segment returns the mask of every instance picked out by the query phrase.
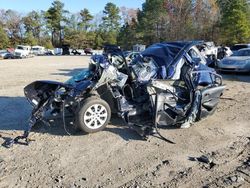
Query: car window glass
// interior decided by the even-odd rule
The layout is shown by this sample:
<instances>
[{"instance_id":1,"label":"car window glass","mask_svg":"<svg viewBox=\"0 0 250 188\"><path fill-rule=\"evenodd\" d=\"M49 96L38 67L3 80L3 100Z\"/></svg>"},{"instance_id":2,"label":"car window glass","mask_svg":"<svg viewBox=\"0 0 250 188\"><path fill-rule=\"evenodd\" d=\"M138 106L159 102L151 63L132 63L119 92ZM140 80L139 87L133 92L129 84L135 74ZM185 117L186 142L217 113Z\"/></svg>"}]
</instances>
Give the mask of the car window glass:
<instances>
[{"instance_id":1,"label":"car window glass","mask_svg":"<svg viewBox=\"0 0 250 188\"><path fill-rule=\"evenodd\" d=\"M240 51L236 54L239 56L250 56L250 50L242 50L244 51Z\"/></svg>"},{"instance_id":2,"label":"car window glass","mask_svg":"<svg viewBox=\"0 0 250 188\"><path fill-rule=\"evenodd\" d=\"M205 64L206 64L206 61L204 57L200 55L197 51L198 51L198 48L196 52L195 48L191 48L188 53L190 57L194 60L195 59L200 59L201 60L200 63Z\"/></svg>"},{"instance_id":3,"label":"car window glass","mask_svg":"<svg viewBox=\"0 0 250 188\"><path fill-rule=\"evenodd\" d=\"M17 49L24 50L24 48L20 46L18 46Z\"/></svg>"},{"instance_id":4,"label":"car window glass","mask_svg":"<svg viewBox=\"0 0 250 188\"><path fill-rule=\"evenodd\" d=\"M245 50L244 53L243 57L244 56L250 56L250 51L249 50Z\"/></svg>"},{"instance_id":5,"label":"car window glass","mask_svg":"<svg viewBox=\"0 0 250 188\"><path fill-rule=\"evenodd\" d=\"M189 54L191 58L200 58L200 57L197 52L193 49L189 49L191 50L187 53Z\"/></svg>"}]
</instances>

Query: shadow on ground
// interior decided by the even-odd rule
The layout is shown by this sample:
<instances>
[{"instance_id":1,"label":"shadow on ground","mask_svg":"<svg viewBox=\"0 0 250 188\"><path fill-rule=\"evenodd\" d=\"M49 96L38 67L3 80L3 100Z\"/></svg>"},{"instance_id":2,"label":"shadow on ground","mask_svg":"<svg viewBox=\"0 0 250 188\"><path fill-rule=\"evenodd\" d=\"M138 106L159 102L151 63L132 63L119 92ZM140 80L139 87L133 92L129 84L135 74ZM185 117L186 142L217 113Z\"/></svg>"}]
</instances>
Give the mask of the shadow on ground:
<instances>
[{"instance_id":1,"label":"shadow on ground","mask_svg":"<svg viewBox=\"0 0 250 188\"><path fill-rule=\"evenodd\" d=\"M88 68L76 68L74 69L58 69L58 72L57 73L53 73L50 75L56 75L69 76L73 76L81 72L82 71L86 70Z\"/></svg>"},{"instance_id":2,"label":"shadow on ground","mask_svg":"<svg viewBox=\"0 0 250 188\"><path fill-rule=\"evenodd\" d=\"M222 72L224 73L220 73L220 74L223 78L223 80L231 81L244 82L250 83L250 73L233 73L227 72L229 73Z\"/></svg>"},{"instance_id":3,"label":"shadow on ground","mask_svg":"<svg viewBox=\"0 0 250 188\"><path fill-rule=\"evenodd\" d=\"M0 126L0 130L22 130L25 128L25 124L27 124L27 121L29 117L29 115L31 111L31 106L28 102L25 97L4 97L0 96L0 122L1 122Z\"/></svg>"},{"instance_id":4,"label":"shadow on ground","mask_svg":"<svg viewBox=\"0 0 250 188\"><path fill-rule=\"evenodd\" d=\"M13 132L18 131L22 131L28 128L28 120L32 110L31 106L28 102L25 97L0 97L0 132L1 138L5 140L8 139L8 135L12 135ZM86 134L78 129L74 129L70 123L71 119L66 117L66 122L65 127L61 118L59 118L50 124L46 124L39 122L33 127L31 132L44 133L60 136L65 136L69 135L77 136L81 136ZM141 137L134 131L127 127L123 120L117 117L113 117L111 120L110 125L108 125L104 131L110 132L114 134L118 135L125 140L141 140Z\"/></svg>"}]
</instances>

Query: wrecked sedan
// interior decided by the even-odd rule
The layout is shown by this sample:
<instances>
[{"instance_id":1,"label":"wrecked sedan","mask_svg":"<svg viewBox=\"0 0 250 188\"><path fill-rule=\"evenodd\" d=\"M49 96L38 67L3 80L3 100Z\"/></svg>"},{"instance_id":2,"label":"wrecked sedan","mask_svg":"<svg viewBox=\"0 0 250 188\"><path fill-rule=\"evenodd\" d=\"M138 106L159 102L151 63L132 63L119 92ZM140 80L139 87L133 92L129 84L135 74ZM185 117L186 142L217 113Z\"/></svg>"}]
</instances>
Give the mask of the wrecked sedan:
<instances>
[{"instance_id":1,"label":"wrecked sedan","mask_svg":"<svg viewBox=\"0 0 250 188\"><path fill-rule=\"evenodd\" d=\"M163 138L158 131L158 127L178 125L183 128L189 127L192 123L213 113L217 105L225 87L222 83L222 78L213 69L206 66L206 63L196 46L201 43L196 41L189 42L177 42L159 43L151 45L128 65L120 49L108 50L102 55L96 55L92 56L89 64L89 68L74 76L65 83L50 81L35 81L24 88L25 95L33 107L29 125L23 136L18 137L12 142L18 142L19 139L27 139L30 130L36 122L41 121L48 124L53 118L62 117L64 126L66 129L65 120L66 114L71 114L71 124L85 132L92 133L103 130L109 122L112 114L116 114L124 120L128 126L134 129L144 138L151 134L157 133Z\"/></svg>"}]
</instances>

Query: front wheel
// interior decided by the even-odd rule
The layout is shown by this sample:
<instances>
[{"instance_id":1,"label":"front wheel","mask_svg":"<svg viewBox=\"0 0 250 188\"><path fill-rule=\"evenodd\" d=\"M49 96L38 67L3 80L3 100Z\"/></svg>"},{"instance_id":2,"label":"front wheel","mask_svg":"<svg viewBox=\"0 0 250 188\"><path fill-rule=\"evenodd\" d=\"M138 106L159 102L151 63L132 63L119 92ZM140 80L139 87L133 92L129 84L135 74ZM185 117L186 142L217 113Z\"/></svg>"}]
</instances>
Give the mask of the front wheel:
<instances>
[{"instance_id":1,"label":"front wheel","mask_svg":"<svg viewBox=\"0 0 250 188\"><path fill-rule=\"evenodd\" d=\"M78 127L85 132L90 133L92 133L97 132L102 130L106 127L110 120L111 115L111 111L109 105L103 100L99 98L96 98L92 97L85 100L80 109L76 115L76 122Z\"/></svg>"}]
</instances>

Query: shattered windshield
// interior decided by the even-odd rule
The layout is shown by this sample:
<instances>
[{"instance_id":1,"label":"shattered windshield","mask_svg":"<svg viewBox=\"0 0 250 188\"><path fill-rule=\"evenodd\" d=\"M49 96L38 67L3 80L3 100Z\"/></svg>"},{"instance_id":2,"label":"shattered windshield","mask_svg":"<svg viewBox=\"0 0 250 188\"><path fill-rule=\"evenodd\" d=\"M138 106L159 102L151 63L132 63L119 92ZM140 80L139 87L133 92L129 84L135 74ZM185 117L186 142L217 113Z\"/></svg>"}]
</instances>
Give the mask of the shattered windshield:
<instances>
[{"instance_id":1,"label":"shattered windshield","mask_svg":"<svg viewBox=\"0 0 250 188\"><path fill-rule=\"evenodd\" d=\"M65 84L68 84L74 86L79 82L85 79L91 75L91 71L88 70L90 69L85 69L79 73L75 75L65 82Z\"/></svg>"}]
</instances>

